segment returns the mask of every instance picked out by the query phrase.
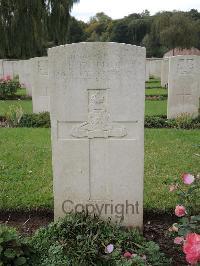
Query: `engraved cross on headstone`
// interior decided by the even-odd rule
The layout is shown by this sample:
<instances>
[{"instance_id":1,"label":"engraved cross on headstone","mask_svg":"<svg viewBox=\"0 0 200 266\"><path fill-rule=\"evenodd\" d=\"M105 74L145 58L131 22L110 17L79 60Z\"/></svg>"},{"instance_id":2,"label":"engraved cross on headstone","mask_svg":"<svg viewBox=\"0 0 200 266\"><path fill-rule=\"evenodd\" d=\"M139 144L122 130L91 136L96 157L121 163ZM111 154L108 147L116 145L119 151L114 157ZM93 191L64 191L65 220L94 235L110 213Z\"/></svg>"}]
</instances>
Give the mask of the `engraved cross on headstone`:
<instances>
[{"instance_id":1,"label":"engraved cross on headstone","mask_svg":"<svg viewBox=\"0 0 200 266\"><path fill-rule=\"evenodd\" d=\"M102 179L102 175L104 164L105 156L106 150L105 139L112 138L121 138L125 137L128 133L126 128L122 124L120 127L118 123L114 124L111 120L110 115L108 111L108 89L88 89L88 119L87 121L73 127L71 131L71 136L75 138L89 138L89 193L90 197L89 200L99 200L98 196L99 192L97 190L102 191L98 189L100 188L95 189L97 180ZM101 185L106 187L103 189L107 189L106 183ZM100 172L99 166L102 170ZM107 194L109 196L109 190Z\"/></svg>"}]
</instances>

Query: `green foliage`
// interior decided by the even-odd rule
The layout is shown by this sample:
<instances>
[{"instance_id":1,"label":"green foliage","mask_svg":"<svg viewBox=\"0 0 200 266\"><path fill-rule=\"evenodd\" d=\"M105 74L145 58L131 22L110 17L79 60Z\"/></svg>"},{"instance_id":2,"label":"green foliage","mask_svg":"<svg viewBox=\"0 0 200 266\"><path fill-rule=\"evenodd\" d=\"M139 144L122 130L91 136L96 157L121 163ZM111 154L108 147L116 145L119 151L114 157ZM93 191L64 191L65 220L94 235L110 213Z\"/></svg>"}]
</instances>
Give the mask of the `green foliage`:
<instances>
[{"instance_id":1,"label":"green foliage","mask_svg":"<svg viewBox=\"0 0 200 266\"><path fill-rule=\"evenodd\" d=\"M17 90L21 88L21 84L20 84L18 79L11 79L8 75L7 77L0 79L0 99L7 99L13 97L17 92Z\"/></svg>"},{"instance_id":2,"label":"green foliage","mask_svg":"<svg viewBox=\"0 0 200 266\"><path fill-rule=\"evenodd\" d=\"M68 36L68 31L70 16L69 14L72 8L74 3L78 2L78 0L47 0L49 1L41 0L0 0L0 34L1 38L0 47L0 58L29 58L31 57L45 55L48 47L66 43Z\"/></svg>"},{"instance_id":3,"label":"green foliage","mask_svg":"<svg viewBox=\"0 0 200 266\"><path fill-rule=\"evenodd\" d=\"M16 127L16 126L20 127L35 128L47 128L51 127L50 118L50 114L47 112L43 112L38 114L32 113L34 114L23 114L23 111L20 105L16 106L12 105L14 106L9 106L9 110L6 114L6 119L10 126L12 127ZM200 116L194 119L187 115L187 116L184 115L179 117L176 119L168 119L165 115L162 115L158 116L145 116L145 122L144 124L145 128L166 128L189 129L199 129L200 127Z\"/></svg>"},{"instance_id":4,"label":"green foliage","mask_svg":"<svg viewBox=\"0 0 200 266\"><path fill-rule=\"evenodd\" d=\"M183 48L200 47L200 13L194 9L188 12L175 11L171 12L159 12L151 17L148 9L141 13L133 13L121 19L114 20L102 12L98 13L87 23L81 22L70 16L70 13L74 4L79 0L51 0L47 1L41 0L22 0L18 1L10 0L0 0L0 35L2 36L0 44L0 58L25 58L37 56L46 55L47 48L57 45L68 43L84 41L112 41L144 46L147 48L147 57L162 57L165 52L176 47Z\"/></svg>"},{"instance_id":5,"label":"green foliage","mask_svg":"<svg viewBox=\"0 0 200 266\"><path fill-rule=\"evenodd\" d=\"M145 127L148 128L168 128L187 129L200 129L200 116L194 119L187 115L188 116L183 115L185 116L178 117L177 119L168 119L168 121L166 116L146 116L145 119Z\"/></svg>"},{"instance_id":6,"label":"green foliage","mask_svg":"<svg viewBox=\"0 0 200 266\"><path fill-rule=\"evenodd\" d=\"M38 258L37 265L46 265L44 266L54 265L52 262L59 261L61 265L114 265L130 265L130 261L123 257L124 252L128 251L138 255L130 260L134 266L137 260L138 264L135 265L146 265L147 263L159 266L170 265L170 263L159 250L159 246L152 242L147 242L136 230L132 229L128 230L122 229L117 225L112 224L110 221L102 221L97 217L93 217L83 214L69 214L64 220L51 224L46 228L41 229L36 233L32 239L31 244L38 254ZM114 246L114 250L111 254L106 254L105 251L106 246L112 243ZM146 254L146 262L142 257Z\"/></svg>"},{"instance_id":7,"label":"green foliage","mask_svg":"<svg viewBox=\"0 0 200 266\"><path fill-rule=\"evenodd\" d=\"M15 230L15 229L0 225L0 265L3 266L14 265L18 266L21 265L28 266L29 264L30 258L33 253L27 241L22 238L21 239Z\"/></svg>"},{"instance_id":8,"label":"green foliage","mask_svg":"<svg viewBox=\"0 0 200 266\"><path fill-rule=\"evenodd\" d=\"M49 128L50 126L50 116L49 112L41 112L43 113L35 114L36 113L30 114L24 114L21 119L19 124L17 125L20 127L30 127L37 128L35 127Z\"/></svg>"},{"instance_id":9,"label":"green foliage","mask_svg":"<svg viewBox=\"0 0 200 266\"><path fill-rule=\"evenodd\" d=\"M19 105L13 105L9 106L9 110L7 111L5 116L6 118L6 122L8 123L9 127L17 127L20 123L21 119L23 115L23 110L21 106L21 105L17 104Z\"/></svg>"},{"instance_id":10,"label":"green foliage","mask_svg":"<svg viewBox=\"0 0 200 266\"><path fill-rule=\"evenodd\" d=\"M167 120L166 116L146 116L145 119L145 127L148 128L163 128L167 127Z\"/></svg>"},{"instance_id":11,"label":"green foliage","mask_svg":"<svg viewBox=\"0 0 200 266\"><path fill-rule=\"evenodd\" d=\"M84 22L76 20L74 17L71 17L70 22L69 20L69 24L68 37L67 42L70 43L74 43L81 42L85 41L87 37L86 28L86 24Z\"/></svg>"},{"instance_id":12,"label":"green foliage","mask_svg":"<svg viewBox=\"0 0 200 266\"><path fill-rule=\"evenodd\" d=\"M101 12L102 13L97 13L96 16L95 16L91 18L89 23L86 27L85 30L87 37L86 41L109 41L109 38L112 27L112 19L108 16Z\"/></svg>"},{"instance_id":13,"label":"green foliage","mask_svg":"<svg viewBox=\"0 0 200 266\"><path fill-rule=\"evenodd\" d=\"M195 124L197 128L200 128L200 116L195 119L192 118L190 114L186 113L182 113L182 114L178 116L175 120L175 122L178 128L189 129L187 128L192 128L194 124Z\"/></svg>"},{"instance_id":14,"label":"green foliage","mask_svg":"<svg viewBox=\"0 0 200 266\"><path fill-rule=\"evenodd\" d=\"M188 48L195 47L197 44L197 38L198 38L196 29L195 24L195 22L188 17L182 12L177 12L170 17L169 21L169 25L168 25L161 30L160 34L160 38L161 44L165 46L170 49L179 48Z\"/></svg>"},{"instance_id":15,"label":"green foliage","mask_svg":"<svg viewBox=\"0 0 200 266\"><path fill-rule=\"evenodd\" d=\"M132 14L122 19L114 20L111 19L103 13L98 13L94 19L91 19L86 27L87 39L89 41L111 41L145 46L147 49L147 57L162 57L164 53L171 49L178 47L183 48L200 47L200 13L196 10L192 10L189 12L179 12L175 11L171 12L161 12L151 17L147 9L146 11L140 14Z\"/></svg>"}]
</instances>

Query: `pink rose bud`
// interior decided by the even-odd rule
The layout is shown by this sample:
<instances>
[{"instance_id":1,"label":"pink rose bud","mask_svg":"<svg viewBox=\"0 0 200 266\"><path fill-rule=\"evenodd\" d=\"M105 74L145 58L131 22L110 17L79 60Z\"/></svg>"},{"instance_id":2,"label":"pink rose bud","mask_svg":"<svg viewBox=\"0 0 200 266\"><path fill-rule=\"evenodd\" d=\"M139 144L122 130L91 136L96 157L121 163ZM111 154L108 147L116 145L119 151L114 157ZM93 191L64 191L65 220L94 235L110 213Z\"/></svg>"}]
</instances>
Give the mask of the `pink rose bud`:
<instances>
[{"instance_id":1,"label":"pink rose bud","mask_svg":"<svg viewBox=\"0 0 200 266\"><path fill-rule=\"evenodd\" d=\"M172 184L171 186L170 184L169 191L171 192L175 191L178 187L178 184Z\"/></svg>"},{"instance_id":2,"label":"pink rose bud","mask_svg":"<svg viewBox=\"0 0 200 266\"><path fill-rule=\"evenodd\" d=\"M174 239L174 243L178 245L180 245L184 242L184 238L182 237L177 237Z\"/></svg>"},{"instance_id":3,"label":"pink rose bud","mask_svg":"<svg viewBox=\"0 0 200 266\"><path fill-rule=\"evenodd\" d=\"M182 176L184 184L189 185L193 183L195 179L196 178L192 175L187 173L184 173Z\"/></svg>"},{"instance_id":4,"label":"pink rose bud","mask_svg":"<svg viewBox=\"0 0 200 266\"><path fill-rule=\"evenodd\" d=\"M130 259L132 256L133 255L129 252L125 252L123 256L128 259Z\"/></svg>"},{"instance_id":5,"label":"pink rose bud","mask_svg":"<svg viewBox=\"0 0 200 266\"><path fill-rule=\"evenodd\" d=\"M175 209L175 214L177 217L181 217L185 216L186 212L186 211L185 207L181 205L177 205Z\"/></svg>"},{"instance_id":6,"label":"pink rose bud","mask_svg":"<svg viewBox=\"0 0 200 266\"><path fill-rule=\"evenodd\" d=\"M177 223L174 223L168 230L171 232L178 232L179 228L178 230Z\"/></svg>"}]
</instances>

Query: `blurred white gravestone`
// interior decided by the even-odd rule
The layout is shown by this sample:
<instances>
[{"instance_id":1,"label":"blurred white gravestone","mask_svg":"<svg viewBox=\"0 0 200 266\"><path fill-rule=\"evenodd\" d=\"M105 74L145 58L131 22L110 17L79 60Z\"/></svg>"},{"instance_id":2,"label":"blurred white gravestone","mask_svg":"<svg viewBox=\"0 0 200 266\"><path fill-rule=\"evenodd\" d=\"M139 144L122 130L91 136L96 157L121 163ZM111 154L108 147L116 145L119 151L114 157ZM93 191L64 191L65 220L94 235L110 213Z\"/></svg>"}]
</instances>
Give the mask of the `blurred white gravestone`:
<instances>
[{"instance_id":1,"label":"blurred white gravestone","mask_svg":"<svg viewBox=\"0 0 200 266\"><path fill-rule=\"evenodd\" d=\"M22 85L22 86L26 88L26 92L28 96L32 96L31 79L31 70L32 72L31 65L31 59L26 59L28 60L19 60L17 68L19 73L19 80Z\"/></svg>"},{"instance_id":2,"label":"blurred white gravestone","mask_svg":"<svg viewBox=\"0 0 200 266\"><path fill-rule=\"evenodd\" d=\"M31 59L31 80L32 94L33 108L33 112L36 113L48 111L50 111L50 100L48 86L48 57L38 57Z\"/></svg>"},{"instance_id":3,"label":"blurred white gravestone","mask_svg":"<svg viewBox=\"0 0 200 266\"><path fill-rule=\"evenodd\" d=\"M149 81L150 77L150 62L147 58L146 61L146 79L144 80Z\"/></svg>"},{"instance_id":4,"label":"blurred white gravestone","mask_svg":"<svg viewBox=\"0 0 200 266\"><path fill-rule=\"evenodd\" d=\"M113 221L121 220L123 225L129 225L142 227L143 219L143 181L144 159L144 111L145 69L145 48L129 45L113 43L82 43L56 47L49 50L49 79L51 106L52 143L54 183L54 209L55 219L73 211L78 212L86 209L90 214L95 213L104 218L111 217Z\"/></svg>"},{"instance_id":5,"label":"blurred white gravestone","mask_svg":"<svg viewBox=\"0 0 200 266\"><path fill-rule=\"evenodd\" d=\"M3 78L4 74L3 73L3 60L0 59L0 78Z\"/></svg>"},{"instance_id":6,"label":"blurred white gravestone","mask_svg":"<svg viewBox=\"0 0 200 266\"><path fill-rule=\"evenodd\" d=\"M9 76L12 78L14 77L13 65L13 61L9 60L5 59L7 60L3 60L3 73L4 77Z\"/></svg>"},{"instance_id":7,"label":"blurred white gravestone","mask_svg":"<svg viewBox=\"0 0 200 266\"><path fill-rule=\"evenodd\" d=\"M161 71L161 86L166 88L168 87L168 83L169 67L169 58L163 58L162 62Z\"/></svg>"},{"instance_id":8,"label":"blurred white gravestone","mask_svg":"<svg viewBox=\"0 0 200 266\"><path fill-rule=\"evenodd\" d=\"M161 76L161 68L162 60L164 59L160 58L148 58L150 70L149 69L150 76L153 76L155 78L159 78L160 80Z\"/></svg>"},{"instance_id":9,"label":"blurred white gravestone","mask_svg":"<svg viewBox=\"0 0 200 266\"><path fill-rule=\"evenodd\" d=\"M194 117L198 116L199 107L200 87L200 56L177 56L173 57L170 57L169 70L168 98L168 103L167 118L175 118L180 115L185 113L190 115Z\"/></svg>"}]
</instances>

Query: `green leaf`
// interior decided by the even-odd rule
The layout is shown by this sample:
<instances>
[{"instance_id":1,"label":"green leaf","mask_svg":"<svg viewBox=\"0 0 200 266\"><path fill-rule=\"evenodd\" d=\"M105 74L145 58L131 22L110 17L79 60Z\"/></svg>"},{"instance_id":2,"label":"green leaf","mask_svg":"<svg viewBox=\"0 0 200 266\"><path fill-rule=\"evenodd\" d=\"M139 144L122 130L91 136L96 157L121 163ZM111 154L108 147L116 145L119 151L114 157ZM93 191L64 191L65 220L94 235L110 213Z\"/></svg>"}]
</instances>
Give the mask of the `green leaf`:
<instances>
[{"instance_id":1,"label":"green leaf","mask_svg":"<svg viewBox=\"0 0 200 266\"><path fill-rule=\"evenodd\" d=\"M24 257L20 257L16 259L14 263L16 266L22 265L26 264L26 258Z\"/></svg>"},{"instance_id":2,"label":"green leaf","mask_svg":"<svg viewBox=\"0 0 200 266\"><path fill-rule=\"evenodd\" d=\"M200 215L195 215L197 216L192 216L191 219L191 221L200 221Z\"/></svg>"},{"instance_id":3,"label":"green leaf","mask_svg":"<svg viewBox=\"0 0 200 266\"><path fill-rule=\"evenodd\" d=\"M3 249L3 248L0 244L0 255L2 253Z\"/></svg>"},{"instance_id":4,"label":"green leaf","mask_svg":"<svg viewBox=\"0 0 200 266\"><path fill-rule=\"evenodd\" d=\"M4 251L4 256L10 259L11 259L15 258L16 254L15 250L9 248Z\"/></svg>"}]
</instances>

